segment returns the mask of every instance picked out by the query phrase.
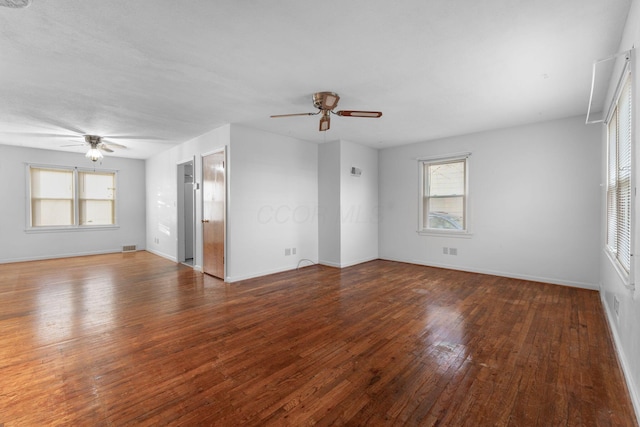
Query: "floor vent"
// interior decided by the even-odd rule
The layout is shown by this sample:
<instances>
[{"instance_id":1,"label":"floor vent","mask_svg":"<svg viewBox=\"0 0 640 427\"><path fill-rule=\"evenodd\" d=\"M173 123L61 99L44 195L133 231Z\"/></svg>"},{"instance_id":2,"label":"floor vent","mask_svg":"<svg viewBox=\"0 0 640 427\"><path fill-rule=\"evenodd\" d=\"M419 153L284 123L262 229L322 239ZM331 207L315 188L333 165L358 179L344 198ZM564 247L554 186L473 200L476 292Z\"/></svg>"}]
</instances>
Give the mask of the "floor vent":
<instances>
[{"instance_id":1,"label":"floor vent","mask_svg":"<svg viewBox=\"0 0 640 427\"><path fill-rule=\"evenodd\" d=\"M136 251L136 245L124 245L122 248L122 252L131 252Z\"/></svg>"}]
</instances>

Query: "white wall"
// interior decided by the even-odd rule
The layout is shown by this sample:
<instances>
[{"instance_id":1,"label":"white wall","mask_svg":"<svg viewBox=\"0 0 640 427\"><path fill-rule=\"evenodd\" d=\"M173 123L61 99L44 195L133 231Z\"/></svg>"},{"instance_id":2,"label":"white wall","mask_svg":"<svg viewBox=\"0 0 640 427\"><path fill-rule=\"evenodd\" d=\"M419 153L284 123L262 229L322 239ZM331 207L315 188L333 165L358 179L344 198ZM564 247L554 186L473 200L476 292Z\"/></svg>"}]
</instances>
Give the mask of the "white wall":
<instances>
[{"instance_id":1,"label":"white wall","mask_svg":"<svg viewBox=\"0 0 640 427\"><path fill-rule=\"evenodd\" d=\"M596 289L598 285L600 249L598 234L593 231L600 227L599 189L600 153L600 129L584 125L584 116L524 126L473 134L381 150L379 155L381 220L379 252L381 258ZM462 238L418 235L418 157L472 152L469 162L470 222L471 238ZM443 248L457 248L457 255L443 255Z\"/></svg>"},{"instance_id":2,"label":"white wall","mask_svg":"<svg viewBox=\"0 0 640 427\"><path fill-rule=\"evenodd\" d=\"M340 266L344 267L376 259L378 258L378 150L373 148L346 141L340 141L340 221L341 225ZM362 174L358 177L351 176L351 167L361 168Z\"/></svg>"},{"instance_id":3,"label":"white wall","mask_svg":"<svg viewBox=\"0 0 640 427\"><path fill-rule=\"evenodd\" d=\"M318 150L316 144L232 124L231 131L231 155L229 159L232 167L229 191L231 202L228 208L228 278L230 282L296 268L301 260L306 259L318 263ZM285 255L285 249L294 249L297 254ZM303 261L302 265L309 265L309 261Z\"/></svg>"},{"instance_id":4,"label":"white wall","mask_svg":"<svg viewBox=\"0 0 640 427\"><path fill-rule=\"evenodd\" d=\"M8 262L105 253L122 251L122 245L136 245L138 249L145 249L145 163L141 160L119 158L107 155L101 163L93 164L81 154L70 153L13 146L0 145L0 196L5 202L0 205L0 262ZM57 166L73 166L87 168L117 170L117 219L119 227L114 229L37 232L25 232L28 220L26 167L28 163Z\"/></svg>"},{"instance_id":5,"label":"white wall","mask_svg":"<svg viewBox=\"0 0 640 427\"><path fill-rule=\"evenodd\" d=\"M603 302L618 351L637 416L640 420L640 285L638 281L640 269L640 257L634 256L634 267L636 274L636 288L635 292L625 288L607 255L602 250L600 254L601 266L600 289ZM640 1L634 0L629 13L622 40L618 53L640 45ZM636 181L634 185L638 188L638 169L640 165L640 150L638 150L638 129L640 129L640 115L638 111L640 95L639 79L637 74L638 62L636 57L635 64L636 73L634 77L634 117L633 126L635 130L635 153ZM606 232L604 214L606 207L605 190L603 186L601 193L601 210L603 217L600 227L601 233L600 247L604 248ZM637 229L640 225L640 207L636 196L635 203L635 227L634 236L636 252L640 245L640 234ZM602 135L602 169L601 182L605 183L606 138L603 130ZM614 296L619 302L618 317L614 313Z\"/></svg>"},{"instance_id":6,"label":"white wall","mask_svg":"<svg viewBox=\"0 0 640 427\"><path fill-rule=\"evenodd\" d=\"M319 217L318 235L319 243L319 263L339 268L341 264L341 226L340 222L341 184L341 176L340 141L334 141L318 145L318 195Z\"/></svg>"},{"instance_id":7,"label":"white wall","mask_svg":"<svg viewBox=\"0 0 640 427\"><path fill-rule=\"evenodd\" d=\"M320 144L319 149L319 241L320 263L335 267L346 267L378 258L378 150L343 140ZM358 177L351 176L351 167L356 167L362 170L362 175Z\"/></svg>"},{"instance_id":8,"label":"white wall","mask_svg":"<svg viewBox=\"0 0 640 427\"><path fill-rule=\"evenodd\" d=\"M201 155L227 147L230 139L230 125L225 125L168 150L160 152L154 156L146 160L146 191L147 195L146 222L147 250L156 254L177 262L178 243L177 238L178 225L177 221L178 173L178 164L188 161L196 157L194 167L194 177L197 183L201 183L202 166ZM202 270L202 228L199 224L202 217L202 206L201 191L197 190L194 195L196 199L196 223L194 268Z\"/></svg>"}]
</instances>

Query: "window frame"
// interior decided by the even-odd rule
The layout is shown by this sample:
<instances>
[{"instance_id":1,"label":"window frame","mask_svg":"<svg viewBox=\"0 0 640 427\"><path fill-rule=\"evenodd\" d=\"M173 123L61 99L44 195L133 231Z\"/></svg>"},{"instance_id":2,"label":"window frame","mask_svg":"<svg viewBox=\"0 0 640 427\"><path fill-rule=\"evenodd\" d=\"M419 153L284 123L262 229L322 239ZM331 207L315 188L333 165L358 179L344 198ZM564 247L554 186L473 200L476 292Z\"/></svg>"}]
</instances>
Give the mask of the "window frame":
<instances>
[{"instance_id":1,"label":"window frame","mask_svg":"<svg viewBox=\"0 0 640 427\"><path fill-rule=\"evenodd\" d=\"M440 156L422 157L418 159L418 179L419 183L418 202L418 224L417 234L422 235L457 237L461 237L465 238L473 236L470 230L470 193L469 186L471 152L465 152ZM425 172L429 166L439 164L459 162L460 161L464 162L465 173L464 180L463 209L463 229L459 230L455 229L434 229L424 227L425 203L425 198L429 196L425 195L426 187Z\"/></svg>"},{"instance_id":2,"label":"window frame","mask_svg":"<svg viewBox=\"0 0 640 427\"><path fill-rule=\"evenodd\" d=\"M606 147L605 200L605 229L604 250L622 281L625 287L634 290L635 286L635 254L635 197L636 193L635 180L635 124L633 114L635 107L634 84L634 74L631 69L631 61L627 60L622 72L605 121ZM618 164L620 157L619 149L620 145L620 103L621 97L627 84L629 85L629 100L630 104L629 117L630 126L629 135L630 141L628 166L630 170L628 176L628 221L626 225L629 234L628 239L629 263L628 267L620 258L619 253L620 240L617 232L620 228L619 222L623 219L618 208L619 200L618 196L620 188L619 182L621 181ZM613 120L615 120L615 148L611 144L612 132L610 128ZM613 185L611 185L611 172L612 162L614 162L616 171ZM612 242L611 231L614 225L616 229L616 235ZM615 224L611 223L612 218L610 213L615 210ZM615 209L611 208L612 195L616 204ZM613 147L617 159L611 159Z\"/></svg>"},{"instance_id":3,"label":"window frame","mask_svg":"<svg viewBox=\"0 0 640 427\"><path fill-rule=\"evenodd\" d=\"M119 178L119 174L117 170L109 169L101 169L77 167L54 165L26 163L26 208L25 231L29 233L55 232L68 231L87 231L94 230L115 229L119 228L118 215L119 208L118 198ZM73 225L33 226L32 197L32 181L31 173L32 169L57 170L72 173L73 192ZM113 174L114 184L114 194L112 210L113 214L113 224L92 225L80 225L80 203L79 176L81 173L92 174Z\"/></svg>"}]
</instances>

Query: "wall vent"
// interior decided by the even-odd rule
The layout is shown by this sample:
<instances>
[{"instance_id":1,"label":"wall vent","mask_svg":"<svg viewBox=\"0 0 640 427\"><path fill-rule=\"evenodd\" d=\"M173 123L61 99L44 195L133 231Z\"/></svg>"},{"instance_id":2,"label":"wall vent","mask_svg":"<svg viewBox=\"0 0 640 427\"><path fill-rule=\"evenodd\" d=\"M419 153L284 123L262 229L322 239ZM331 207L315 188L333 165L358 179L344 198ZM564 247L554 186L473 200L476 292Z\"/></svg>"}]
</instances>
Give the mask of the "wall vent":
<instances>
[{"instance_id":1,"label":"wall vent","mask_svg":"<svg viewBox=\"0 0 640 427\"><path fill-rule=\"evenodd\" d=\"M132 252L136 251L136 245L124 245L122 248L122 252Z\"/></svg>"}]
</instances>

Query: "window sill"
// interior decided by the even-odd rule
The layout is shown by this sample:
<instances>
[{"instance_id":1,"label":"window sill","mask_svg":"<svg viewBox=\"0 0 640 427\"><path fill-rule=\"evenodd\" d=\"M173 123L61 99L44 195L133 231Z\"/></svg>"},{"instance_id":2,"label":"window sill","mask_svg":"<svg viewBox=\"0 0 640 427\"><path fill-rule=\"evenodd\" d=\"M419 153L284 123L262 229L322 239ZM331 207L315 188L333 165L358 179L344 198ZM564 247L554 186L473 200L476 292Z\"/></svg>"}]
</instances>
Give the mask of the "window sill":
<instances>
[{"instance_id":1,"label":"window sill","mask_svg":"<svg viewBox=\"0 0 640 427\"><path fill-rule=\"evenodd\" d=\"M105 225L103 226L87 226L65 227L45 227L29 228L25 229L25 233L33 234L44 233L72 232L96 231L105 230L111 230L120 229L119 225Z\"/></svg>"},{"instance_id":2,"label":"window sill","mask_svg":"<svg viewBox=\"0 0 640 427\"><path fill-rule=\"evenodd\" d=\"M624 270L617 260L614 254L605 246L604 251L615 270L622 282L625 288L635 292L635 285L631 279L630 275Z\"/></svg>"},{"instance_id":3,"label":"window sill","mask_svg":"<svg viewBox=\"0 0 640 427\"><path fill-rule=\"evenodd\" d=\"M448 231L426 230L418 230L417 233L422 236L433 236L442 237L465 238L470 238L474 235L467 231L454 231L446 230Z\"/></svg>"}]
</instances>

